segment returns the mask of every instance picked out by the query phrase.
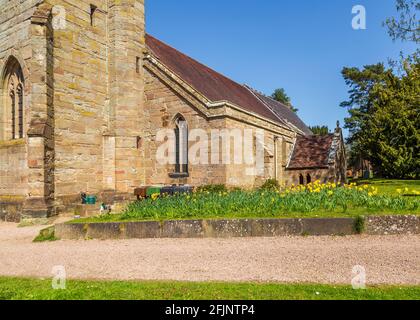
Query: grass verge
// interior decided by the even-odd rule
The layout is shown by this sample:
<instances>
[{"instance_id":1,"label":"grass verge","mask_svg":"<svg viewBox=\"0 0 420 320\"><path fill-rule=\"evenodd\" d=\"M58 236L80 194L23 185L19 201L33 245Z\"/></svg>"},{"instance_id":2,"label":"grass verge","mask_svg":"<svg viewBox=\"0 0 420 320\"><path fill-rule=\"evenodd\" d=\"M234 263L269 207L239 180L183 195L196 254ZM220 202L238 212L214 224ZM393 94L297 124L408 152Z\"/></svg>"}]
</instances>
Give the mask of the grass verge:
<instances>
[{"instance_id":1,"label":"grass verge","mask_svg":"<svg viewBox=\"0 0 420 320\"><path fill-rule=\"evenodd\" d=\"M349 286L340 286L309 284L271 284L249 283L220 283L158 282L76 281L67 281L67 290L52 290L51 285L51 280L44 280L13 278L0 278L0 300L419 300L420 294L420 286L411 287L403 286L382 286L370 287L365 290L354 290Z\"/></svg>"},{"instance_id":2,"label":"grass verge","mask_svg":"<svg viewBox=\"0 0 420 320\"><path fill-rule=\"evenodd\" d=\"M55 236L55 229L54 227L50 227L40 231L39 235L32 241L35 242L48 242L60 240Z\"/></svg>"}]
</instances>

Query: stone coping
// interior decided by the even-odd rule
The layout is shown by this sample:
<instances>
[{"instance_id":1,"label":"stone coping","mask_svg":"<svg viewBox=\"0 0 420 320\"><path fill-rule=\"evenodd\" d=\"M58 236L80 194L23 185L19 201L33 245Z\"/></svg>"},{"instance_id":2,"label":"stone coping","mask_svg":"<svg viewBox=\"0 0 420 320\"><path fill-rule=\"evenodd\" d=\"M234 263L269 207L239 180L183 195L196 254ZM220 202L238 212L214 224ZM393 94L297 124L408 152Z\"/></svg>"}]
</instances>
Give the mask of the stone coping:
<instances>
[{"instance_id":1,"label":"stone coping","mask_svg":"<svg viewBox=\"0 0 420 320\"><path fill-rule=\"evenodd\" d=\"M261 219L211 220L186 220L157 222L157 221L101 223L71 224L59 224L55 226L55 236L60 239L76 240L89 239L98 239L102 240L113 239L182 238L218 238L251 237L303 236L341 236L357 234L356 227L356 219L350 218L307 218L303 219ZM420 216L372 216L365 219L365 233L371 235L406 234L420 234Z\"/></svg>"},{"instance_id":2,"label":"stone coping","mask_svg":"<svg viewBox=\"0 0 420 320\"><path fill-rule=\"evenodd\" d=\"M0 143L0 149L5 149L10 147L19 146L24 146L26 143L26 139L22 138L23 139L5 140L1 140Z\"/></svg>"}]
</instances>

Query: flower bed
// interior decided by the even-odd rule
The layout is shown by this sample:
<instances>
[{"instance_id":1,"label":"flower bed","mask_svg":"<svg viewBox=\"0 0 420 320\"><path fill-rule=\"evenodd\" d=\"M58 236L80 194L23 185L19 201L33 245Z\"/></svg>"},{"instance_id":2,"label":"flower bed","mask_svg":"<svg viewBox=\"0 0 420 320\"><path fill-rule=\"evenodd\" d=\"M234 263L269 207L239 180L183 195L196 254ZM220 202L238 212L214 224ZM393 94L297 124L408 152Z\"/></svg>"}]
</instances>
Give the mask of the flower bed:
<instances>
[{"instance_id":1,"label":"flower bed","mask_svg":"<svg viewBox=\"0 0 420 320\"><path fill-rule=\"evenodd\" d=\"M416 198L406 198L396 192L395 196L381 195L376 187L367 185L359 186L352 184L341 186L329 183L324 185L318 181L306 186L296 186L278 191L259 190L255 191L236 191L215 192L205 191L197 192L192 195L181 195L157 197L131 203L119 219L124 220L156 220L202 218L231 218L252 217L256 218L273 217L323 217L352 216L362 214L420 214L420 200Z\"/></svg>"}]
</instances>

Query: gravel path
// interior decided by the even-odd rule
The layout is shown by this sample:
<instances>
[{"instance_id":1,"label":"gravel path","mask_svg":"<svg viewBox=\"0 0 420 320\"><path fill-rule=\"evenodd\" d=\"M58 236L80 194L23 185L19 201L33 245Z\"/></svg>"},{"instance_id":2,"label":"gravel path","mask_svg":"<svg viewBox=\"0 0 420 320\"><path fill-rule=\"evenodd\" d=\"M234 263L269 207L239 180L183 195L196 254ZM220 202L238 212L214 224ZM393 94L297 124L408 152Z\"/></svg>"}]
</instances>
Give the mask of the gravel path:
<instances>
[{"instance_id":1,"label":"gravel path","mask_svg":"<svg viewBox=\"0 0 420 320\"><path fill-rule=\"evenodd\" d=\"M68 278L84 279L149 280L216 281L302 282L351 284L353 266L360 265L366 267L368 284L403 284L420 285L420 236L397 236L375 237L371 236L333 237L298 237L223 239L175 239L104 241L63 241L35 244L31 242L41 227L17 228L15 224L0 223L0 275L9 276L52 277L52 267L59 265L65 266Z\"/></svg>"}]
</instances>

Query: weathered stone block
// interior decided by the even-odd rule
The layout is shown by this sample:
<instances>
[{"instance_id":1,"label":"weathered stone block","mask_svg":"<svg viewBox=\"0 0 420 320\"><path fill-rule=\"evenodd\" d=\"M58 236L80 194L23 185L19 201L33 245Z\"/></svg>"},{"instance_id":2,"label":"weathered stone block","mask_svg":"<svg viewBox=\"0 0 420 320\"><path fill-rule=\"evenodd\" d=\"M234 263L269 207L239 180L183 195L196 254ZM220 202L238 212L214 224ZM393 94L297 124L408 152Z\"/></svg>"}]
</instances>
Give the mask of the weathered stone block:
<instances>
[{"instance_id":1,"label":"weathered stone block","mask_svg":"<svg viewBox=\"0 0 420 320\"><path fill-rule=\"evenodd\" d=\"M302 224L302 234L305 235L350 235L355 233L354 226L354 219L350 218L334 218L330 219L299 219Z\"/></svg>"},{"instance_id":2,"label":"weathered stone block","mask_svg":"<svg viewBox=\"0 0 420 320\"><path fill-rule=\"evenodd\" d=\"M285 236L300 235L302 232L302 226L301 222L297 219L261 219L257 220L252 220L252 236L266 237Z\"/></svg>"},{"instance_id":3,"label":"weathered stone block","mask_svg":"<svg viewBox=\"0 0 420 320\"><path fill-rule=\"evenodd\" d=\"M398 215L393 216L370 216L366 218L366 228L365 233L372 235L388 235L411 234L420 234L420 216Z\"/></svg>"},{"instance_id":4,"label":"weathered stone block","mask_svg":"<svg viewBox=\"0 0 420 320\"><path fill-rule=\"evenodd\" d=\"M88 225L86 237L89 239L97 239L101 240L112 239L120 239L124 238L124 234L125 232L123 224L119 223L93 223Z\"/></svg>"},{"instance_id":5,"label":"weathered stone block","mask_svg":"<svg viewBox=\"0 0 420 320\"><path fill-rule=\"evenodd\" d=\"M162 223L162 237L167 238L199 238L204 237L205 233L203 226L203 221L199 220L193 220L189 221L184 219L183 221L166 221Z\"/></svg>"},{"instance_id":6,"label":"weathered stone block","mask_svg":"<svg viewBox=\"0 0 420 320\"><path fill-rule=\"evenodd\" d=\"M162 234L161 223L151 221L153 222L137 222L129 223L131 222L124 223L125 227L125 238L141 239L146 238L160 238Z\"/></svg>"},{"instance_id":7,"label":"weathered stone block","mask_svg":"<svg viewBox=\"0 0 420 320\"><path fill-rule=\"evenodd\" d=\"M60 239L77 240L81 240L86 239L87 230L88 226L84 224L59 224L55 226L55 236Z\"/></svg>"},{"instance_id":8,"label":"weathered stone block","mask_svg":"<svg viewBox=\"0 0 420 320\"><path fill-rule=\"evenodd\" d=\"M205 233L205 237L219 237L223 238L228 237L248 237L252 236L252 221L248 220L207 220L203 222Z\"/></svg>"}]
</instances>

